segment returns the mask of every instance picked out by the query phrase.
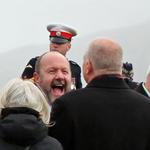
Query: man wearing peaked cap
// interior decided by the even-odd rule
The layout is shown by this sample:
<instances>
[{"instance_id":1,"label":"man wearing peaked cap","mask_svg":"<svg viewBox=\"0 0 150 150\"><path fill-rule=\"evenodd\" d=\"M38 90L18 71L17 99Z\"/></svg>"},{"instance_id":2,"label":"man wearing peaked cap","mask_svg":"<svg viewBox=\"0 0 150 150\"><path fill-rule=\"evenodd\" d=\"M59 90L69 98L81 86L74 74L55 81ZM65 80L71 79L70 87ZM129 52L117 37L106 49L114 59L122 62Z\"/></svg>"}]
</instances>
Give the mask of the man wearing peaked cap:
<instances>
[{"instance_id":1,"label":"man wearing peaked cap","mask_svg":"<svg viewBox=\"0 0 150 150\"><path fill-rule=\"evenodd\" d=\"M52 24L51 26L51 24L47 26L47 29L49 32L50 47L50 51L57 51L64 55L66 55L66 54L69 50L71 47L71 43L72 37L77 35L76 31L73 29L69 27L63 25L57 24Z\"/></svg>"},{"instance_id":2,"label":"man wearing peaked cap","mask_svg":"<svg viewBox=\"0 0 150 150\"><path fill-rule=\"evenodd\" d=\"M49 25L48 24L47 29L50 33L50 41L55 43L62 44L66 43L71 41L72 37L77 35L77 32L73 29L69 27L61 25Z\"/></svg>"},{"instance_id":3,"label":"man wearing peaked cap","mask_svg":"<svg viewBox=\"0 0 150 150\"><path fill-rule=\"evenodd\" d=\"M66 56L67 52L69 51L71 47L71 43L72 37L76 36L77 34L77 32L72 28L64 25L58 24L51 24L47 26L47 30L49 31L49 41L50 39L49 50L52 51L57 51ZM79 65L75 62L71 60L69 60L70 66L71 68L72 78L75 85L75 89L76 87L77 89L82 87L81 78L81 69ZM22 74L22 78L25 79L29 79L33 78L33 74L35 70L34 70L36 62L38 57L34 57L36 58L32 58L27 64L26 67L23 72ZM29 66L33 66L29 68Z\"/></svg>"}]
</instances>

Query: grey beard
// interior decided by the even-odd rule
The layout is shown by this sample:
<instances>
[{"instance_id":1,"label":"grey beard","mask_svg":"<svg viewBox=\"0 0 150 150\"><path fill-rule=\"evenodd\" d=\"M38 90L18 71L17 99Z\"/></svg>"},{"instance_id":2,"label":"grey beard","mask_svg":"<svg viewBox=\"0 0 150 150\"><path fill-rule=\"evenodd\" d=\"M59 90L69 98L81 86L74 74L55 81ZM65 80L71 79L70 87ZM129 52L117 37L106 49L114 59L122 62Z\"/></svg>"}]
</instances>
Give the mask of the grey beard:
<instances>
[{"instance_id":1,"label":"grey beard","mask_svg":"<svg viewBox=\"0 0 150 150\"><path fill-rule=\"evenodd\" d=\"M43 93L44 94L49 105L51 105L51 98L50 93L46 90L42 88L41 88L39 84L36 84L36 85Z\"/></svg>"},{"instance_id":2,"label":"grey beard","mask_svg":"<svg viewBox=\"0 0 150 150\"><path fill-rule=\"evenodd\" d=\"M47 98L48 104L51 105L52 103L50 91L49 93L47 90L43 90Z\"/></svg>"}]
</instances>

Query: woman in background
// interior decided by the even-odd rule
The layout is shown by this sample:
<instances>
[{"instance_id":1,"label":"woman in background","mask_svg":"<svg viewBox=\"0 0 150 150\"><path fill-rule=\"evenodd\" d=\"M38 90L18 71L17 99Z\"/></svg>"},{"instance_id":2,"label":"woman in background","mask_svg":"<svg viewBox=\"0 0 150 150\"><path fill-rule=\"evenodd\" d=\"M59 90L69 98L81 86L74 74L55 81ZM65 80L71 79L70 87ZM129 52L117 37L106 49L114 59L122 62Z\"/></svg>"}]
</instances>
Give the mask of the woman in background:
<instances>
[{"instance_id":1,"label":"woman in background","mask_svg":"<svg viewBox=\"0 0 150 150\"><path fill-rule=\"evenodd\" d=\"M3 150L19 150L23 149L28 150L62 150L61 144L55 139L51 137L48 136L48 129L47 125L49 124L50 116L50 112L51 108L47 102L46 98L40 89L37 87L31 82L27 80L23 80L19 78L18 78L10 81L9 81L3 89L0 96L0 105L1 109L0 114L1 117L0 122L0 149Z\"/></svg>"}]
</instances>

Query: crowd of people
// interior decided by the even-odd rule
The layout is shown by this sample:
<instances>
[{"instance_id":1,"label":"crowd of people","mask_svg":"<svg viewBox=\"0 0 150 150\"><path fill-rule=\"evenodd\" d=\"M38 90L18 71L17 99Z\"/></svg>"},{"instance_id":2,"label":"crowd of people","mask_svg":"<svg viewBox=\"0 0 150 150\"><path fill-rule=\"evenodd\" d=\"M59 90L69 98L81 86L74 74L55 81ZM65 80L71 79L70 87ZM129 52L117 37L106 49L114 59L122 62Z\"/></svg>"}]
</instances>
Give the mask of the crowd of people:
<instances>
[{"instance_id":1,"label":"crowd of people","mask_svg":"<svg viewBox=\"0 0 150 150\"><path fill-rule=\"evenodd\" d=\"M89 45L87 50L84 55L82 69L83 77L87 84L85 87L82 87L81 76L81 68L76 62L69 60L66 55L71 46L72 37L76 36L77 32L68 26L52 24L46 27L50 34L49 37L50 41L49 50L40 56L32 58L27 64L20 78L13 79L6 84L0 94L0 149L5 150L91 150L150 150L150 66L146 75L146 80L140 83L134 82L133 77L134 73L132 63L127 62L123 62L123 50L120 44L115 40L107 38L101 38L93 39Z\"/></svg>"}]
</instances>

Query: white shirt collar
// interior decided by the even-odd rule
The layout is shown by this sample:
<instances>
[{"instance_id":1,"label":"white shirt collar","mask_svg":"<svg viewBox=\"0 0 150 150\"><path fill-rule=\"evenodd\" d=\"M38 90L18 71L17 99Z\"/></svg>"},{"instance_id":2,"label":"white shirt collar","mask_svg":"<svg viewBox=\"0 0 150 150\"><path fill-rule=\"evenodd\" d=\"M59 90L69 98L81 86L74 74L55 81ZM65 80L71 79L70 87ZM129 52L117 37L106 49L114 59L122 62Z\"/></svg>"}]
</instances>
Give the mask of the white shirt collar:
<instances>
[{"instance_id":1,"label":"white shirt collar","mask_svg":"<svg viewBox=\"0 0 150 150\"><path fill-rule=\"evenodd\" d=\"M144 84L144 83L143 81L142 86L144 90L148 96L149 97L150 97L150 93L147 89Z\"/></svg>"}]
</instances>

